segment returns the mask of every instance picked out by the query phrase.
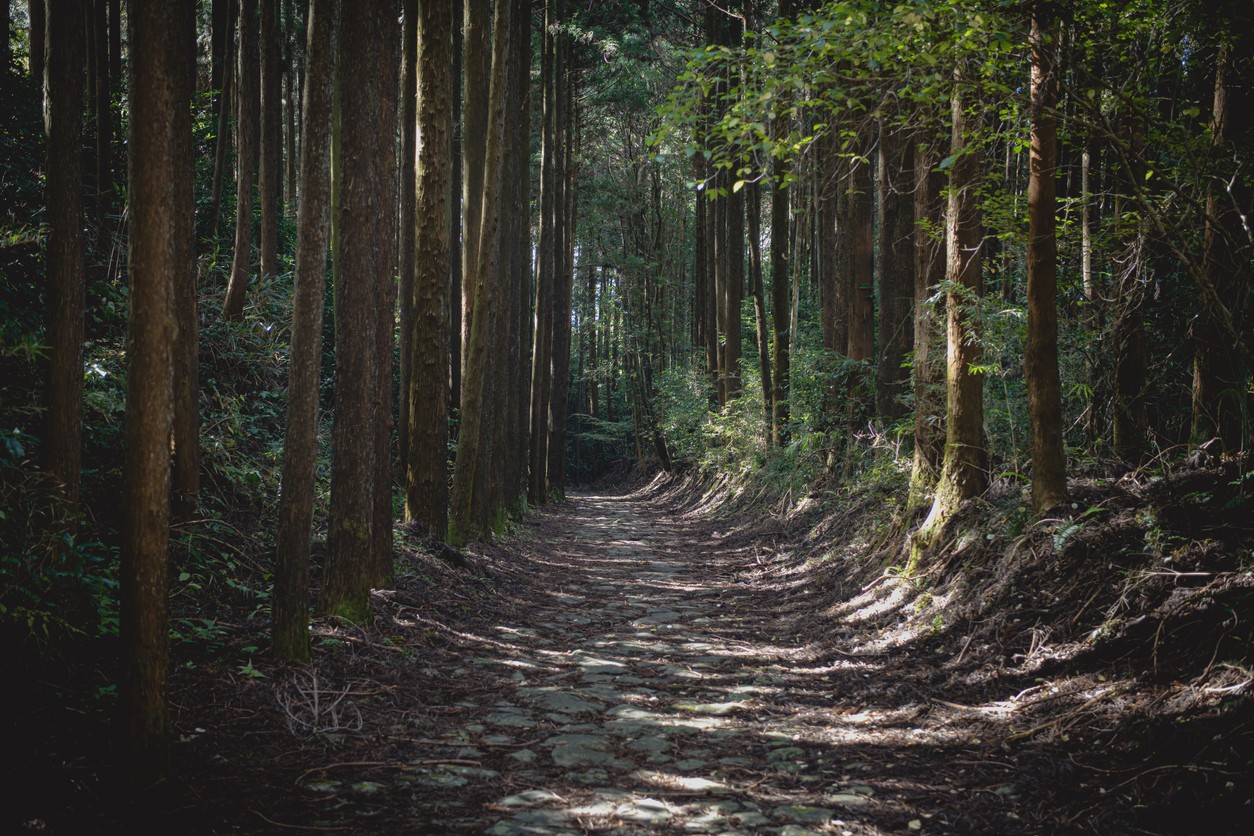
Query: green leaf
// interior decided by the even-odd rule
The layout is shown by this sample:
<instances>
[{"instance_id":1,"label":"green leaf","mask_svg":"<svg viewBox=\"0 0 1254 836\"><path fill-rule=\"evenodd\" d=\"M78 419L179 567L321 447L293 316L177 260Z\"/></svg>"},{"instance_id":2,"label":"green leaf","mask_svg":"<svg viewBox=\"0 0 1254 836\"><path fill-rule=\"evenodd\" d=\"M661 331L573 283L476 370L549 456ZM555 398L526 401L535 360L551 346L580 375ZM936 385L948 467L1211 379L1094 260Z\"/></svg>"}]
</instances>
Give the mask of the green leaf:
<instances>
[{"instance_id":1,"label":"green leaf","mask_svg":"<svg viewBox=\"0 0 1254 836\"><path fill-rule=\"evenodd\" d=\"M957 155L950 155L941 161L938 166L938 170L947 170L953 166L957 159Z\"/></svg>"}]
</instances>

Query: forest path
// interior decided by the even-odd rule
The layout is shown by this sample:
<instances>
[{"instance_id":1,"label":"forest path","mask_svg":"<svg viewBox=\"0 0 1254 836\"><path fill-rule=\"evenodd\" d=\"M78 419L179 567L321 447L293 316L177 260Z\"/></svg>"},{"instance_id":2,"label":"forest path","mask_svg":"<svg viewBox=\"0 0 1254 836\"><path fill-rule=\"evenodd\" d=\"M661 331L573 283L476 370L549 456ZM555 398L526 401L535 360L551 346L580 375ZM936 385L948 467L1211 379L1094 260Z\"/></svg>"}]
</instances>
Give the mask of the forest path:
<instances>
[{"instance_id":1,"label":"forest path","mask_svg":"<svg viewBox=\"0 0 1254 836\"><path fill-rule=\"evenodd\" d=\"M468 663L488 674L504 674L513 685L457 704L468 717L446 754L473 761L506 752L496 770L454 765L433 771L427 779L460 784L499 780L503 791L478 814L463 818L448 808L450 827L500 835L597 832L838 833L916 830L923 822L864 776L873 767L841 750L842 737L863 737L868 715L833 705L828 693L834 669L807 660L797 647L769 638L778 615L754 598L744 582L744 556L721 547L719 533L622 497L578 495L547 521L535 546L544 560L538 585L548 596L520 612L518 622L495 625L498 640ZM880 824L867 830L869 807Z\"/></svg>"}]
</instances>

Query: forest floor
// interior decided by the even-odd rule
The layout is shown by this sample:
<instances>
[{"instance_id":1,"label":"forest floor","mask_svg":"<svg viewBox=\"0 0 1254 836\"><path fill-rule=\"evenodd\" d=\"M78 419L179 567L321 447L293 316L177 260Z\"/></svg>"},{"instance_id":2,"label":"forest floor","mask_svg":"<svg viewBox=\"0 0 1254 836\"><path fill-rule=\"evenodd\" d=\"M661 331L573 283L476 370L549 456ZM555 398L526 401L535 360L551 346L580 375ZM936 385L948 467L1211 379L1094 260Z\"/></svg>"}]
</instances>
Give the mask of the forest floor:
<instances>
[{"instance_id":1,"label":"forest floor","mask_svg":"<svg viewBox=\"0 0 1254 836\"><path fill-rule=\"evenodd\" d=\"M1051 598L1058 604L1045 619L973 585L964 595L995 599L1005 618L960 616L955 593L935 578L930 585L870 563L819 559L818 542L866 551L854 538L876 514L872 495L837 519L819 512L751 518L731 507L715 508L700 487L676 479L629 495L580 495L535 512L502 543L441 561L420 549L421 537L403 537L397 589L377 592L373 630L315 625L316 665L182 663L173 677L174 779L128 811L111 807L107 769L53 747L45 756L63 767L9 807L29 832L109 831L179 833L769 833L786 834L1128 832L1246 832L1254 793L1248 626L1236 645L1226 621L1253 617L1251 573L1223 570L1190 587L1188 618L1157 617L1157 635L1108 625L1112 643L1095 650L1093 635L1063 641L1061 624L1084 609L1065 595L1067 584L1018 586L1021 600ZM1182 652L1201 661L1174 666L1162 631L1187 633ZM1149 612L1172 594L1142 603Z\"/></svg>"}]
</instances>

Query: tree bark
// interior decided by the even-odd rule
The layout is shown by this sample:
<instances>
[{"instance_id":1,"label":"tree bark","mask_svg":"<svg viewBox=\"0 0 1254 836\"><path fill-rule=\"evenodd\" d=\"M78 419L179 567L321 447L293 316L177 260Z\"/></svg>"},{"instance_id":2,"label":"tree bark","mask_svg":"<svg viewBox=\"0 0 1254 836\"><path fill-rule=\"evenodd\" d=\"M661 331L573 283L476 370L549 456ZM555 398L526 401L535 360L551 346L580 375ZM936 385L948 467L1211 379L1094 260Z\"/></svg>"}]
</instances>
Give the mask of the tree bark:
<instances>
[{"instance_id":1,"label":"tree bark","mask_svg":"<svg viewBox=\"0 0 1254 836\"><path fill-rule=\"evenodd\" d=\"M237 70L236 179L236 226L232 266L222 314L225 320L237 320L242 318L246 293L252 264L253 192L255 187L259 137L259 91L257 0L239 0L239 40Z\"/></svg>"},{"instance_id":2,"label":"tree bark","mask_svg":"<svg viewBox=\"0 0 1254 836\"><path fill-rule=\"evenodd\" d=\"M47 337L49 347L46 390L47 405L43 444L44 466L60 486L61 497L76 515L80 500L82 440L83 348L85 325L85 267L82 194L83 190L82 141L84 23L84 0L49 0L47 18L45 124L48 157L46 188L48 226L47 261L48 286Z\"/></svg>"},{"instance_id":3,"label":"tree bark","mask_svg":"<svg viewBox=\"0 0 1254 836\"><path fill-rule=\"evenodd\" d=\"M220 224L221 196L226 167L226 149L230 142L231 126L230 120L233 104L232 89L234 85L236 61L234 57L236 53L234 44L237 16L236 7L239 0L216 0L215 12L218 6L224 7L226 19L222 45L223 52L219 93L215 98L217 110L217 125L207 234L210 239L216 239Z\"/></svg>"},{"instance_id":4,"label":"tree bark","mask_svg":"<svg viewBox=\"0 0 1254 836\"><path fill-rule=\"evenodd\" d=\"M547 474L552 364L553 299L555 291L555 267L557 255L557 215L554 206L559 191L555 182L559 173L557 133L558 106L557 61L557 34L554 30L561 10L555 5L561 0L546 0L541 68L542 112L542 133L538 257L534 310L534 338L531 383L529 501L536 506L547 499Z\"/></svg>"},{"instance_id":5,"label":"tree bark","mask_svg":"<svg viewBox=\"0 0 1254 836\"><path fill-rule=\"evenodd\" d=\"M1192 444L1202 444L1218 438L1220 450L1228 452L1246 449L1247 433L1242 424L1249 409L1249 359L1233 349L1218 307L1223 306L1236 334L1244 333L1245 308L1250 289L1250 248L1238 206L1248 206L1249 189L1238 175L1223 174L1225 161L1238 156L1236 149L1249 146L1252 100L1249 93L1249 52L1241 47L1242 32L1221 37L1216 62L1211 133L1211 159L1217 171L1210 178L1206 197L1203 264L1204 278L1213 287L1215 301L1204 299L1192 333L1195 350L1191 404L1192 414L1190 433ZM1246 66L1244 79L1240 74L1242 63Z\"/></svg>"},{"instance_id":6,"label":"tree bark","mask_svg":"<svg viewBox=\"0 0 1254 836\"><path fill-rule=\"evenodd\" d=\"M416 170L415 248L412 308L407 345L411 355L407 418L409 422L406 476L406 518L421 523L437 538L446 537L448 518L448 430L449 344L445 336L448 330L449 291L451 182L453 173L451 153L453 125L451 102L455 94L456 80L452 73L454 14L448 3L421 2L408 5L406 10L417 7L416 56L419 62L417 108L418 131L422 138Z\"/></svg>"},{"instance_id":7,"label":"tree bark","mask_svg":"<svg viewBox=\"0 0 1254 836\"><path fill-rule=\"evenodd\" d=\"M171 82L181 85L176 91L177 101L183 104L173 115L175 145L172 151L177 205L188 210L175 213L177 254L175 259L181 271L175 278L175 310L177 321L177 339L175 350L173 434L172 515L176 522L188 522L195 516L200 489L199 342L198 292L197 287L194 183L195 177L194 144L191 106L196 83L196 67L194 59L181 65L182 75ZM176 5L182 12L177 35L181 44L194 44L196 36L195 3L180 2Z\"/></svg>"},{"instance_id":8,"label":"tree bark","mask_svg":"<svg viewBox=\"0 0 1254 836\"><path fill-rule=\"evenodd\" d=\"M1032 59L1030 88L1032 116L1030 139L1030 175L1028 189L1027 293L1028 330L1025 357L1025 374L1032 431L1032 502L1038 514L1066 500L1067 495L1057 337L1057 244L1056 239L1057 99L1057 30L1053 5L1047 0L1034 0L1030 37Z\"/></svg>"},{"instance_id":9,"label":"tree bark","mask_svg":"<svg viewBox=\"0 0 1254 836\"><path fill-rule=\"evenodd\" d=\"M942 464L944 451L945 369L940 348L939 305L931 302L940 291L946 271L944 232L945 228L945 202L943 195L946 177L937 167L941 159L938 140L931 138L931 122L924 129L926 138L916 150L915 171L915 203L914 342L913 380L914 390L914 449L908 504L910 508L920 507L935 487Z\"/></svg>"},{"instance_id":10,"label":"tree bark","mask_svg":"<svg viewBox=\"0 0 1254 836\"><path fill-rule=\"evenodd\" d=\"M303 99L305 131L300 162L301 198L298 212L293 323L279 526L275 565L273 652L279 658L308 662L310 655L308 620L310 545L313 514L326 269L329 231L331 115L336 63L334 30L337 16L337 0L311 0L306 24L308 66Z\"/></svg>"},{"instance_id":11,"label":"tree bark","mask_svg":"<svg viewBox=\"0 0 1254 836\"><path fill-rule=\"evenodd\" d=\"M370 581L374 588L392 587L394 580L393 538L393 488L396 481L391 452L395 417L393 406L395 332L398 201L397 190L398 165L396 136L397 132L400 32L396 25L400 12L399 0L377 0L383 8L383 19L377 44L376 76L377 80L373 143L367 150L373 155L375 169L372 173L381 207L378 214L367 219L373 229L373 248L371 273L374 283L373 311L376 319L374 330L375 345L371 358L371 419L373 423L373 512Z\"/></svg>"},{"instance_id":12,"label":"tree bark","mask_svg":"<svg viewBox=\"0 0 1254 836\"><path fill-rule=\"evenodd\" d=\"M487 133L491 41L492 0L464 0L463 73L464 80L462 154L462 226L461 249L462 277L459 291L461 311L461 366L464 374L469 350L469 331L473 314L474 293L478 260L477 251L486 154L484 137Z\"/></svg>"},{"instance_id":13,"label":"tree bark","mask_svg":"<svg viewBox=\"0 0 1254 836\"><path fill-rule=\"evenodd\" d=\"M124 470L126 521L120 573L123 723L131 776L139 787L166 773L168 752L168 714L166 683L168 669L167 556L170 491L169 443L174 395L175 283L189 272L188 252L181 242L178 215L194 211L175 183L188 174L179 167L179 113L190 109L188 79L195 53L188 25L192 11L190 0L133 0L128 9L130 60L129 212L131 228L129 257L130 301ZM54 0L51 24L58 25Z\"/></svg>"},{"instance_id":14,"label":"tree bark","mask_svg":"<svg viewBox=\"0 0 1254 836\"><path fill-rule=\"evenodd\" d=\"M906 415L905 393L910 382L909 373L901 367L913 347L913 311L915 252L914 199L913 191L915 142L908 127L893 122L901 117L891 111L881 124L878 158L879 194L878 344L876 382L876 414L885 426L896 422Z\"/></svg>"},{"instance_id":15,"label":"tree bark","mask_svg":"<svg viewBox=\"0 0 1254 836\"><path fill-rule=\"evenodd\" d=\"M790 201L792 188L784 182L790 173L786 163L778 159L774 163L774 183L771 192L771 252L772 316L774 331L772 356L774 369L772 403L772 441L778 447L788 442L789 405L791 382L790 359L790 302L789 285ZM777 139L786 136L787 125L781 108L774 118L772 127ZM792 16L785 10L792 5L786 1L781 3L780 13L782 17Z\"/></svg>"},{"instance_id":16,"label":"tree bark","mask_svg":"<svg viewBox=\"0 0 1254 836\"><path fill-rule=\"evenodd\" d=\"M94 106L95 150L95 205L97 221L105 238L111 236L114 191L112 165L113 116L112 103L112 85L110 73L108 45L109 40L107 0L90 0L92 9L91 18L92 41L91 52L93 71L94 89L89 92Z\"/></svg>"},{"instance_id":17,"label":"tree bark","mask_svg":"<svg viewBox=\"0 0 1254 836\"><path fill-rule=\"evenodd\" d=\"M398 262L399 336L399 363L398 444L402 473L407 473L410 446L408 442L410 397L412 385L414 294L416 229L415 210L417 179L417 142L419 129L416 113L418 90L418 0L402 0L402 31L399 116L400 151L399 254Z\"/></svg>"},{"instance_id":18,"label":"tree bark","mask_svg":"<svg viewBox=\"0 0 1254 836\"><path fill-rule=\"evenodd\" d=\"M859 131L857 152L860 158L851 160L849 170L845 240L848 262L849 324L847 358L859 364L851 373L848 392L846 423L849 432L850 450L854 435L870 417L874 402L869 369L875 355L874 259L874 179L871 159L873 136L869 127Z\"/></svg>"},{"instance_id":19,"label":"tree bark","mask_svg":"<svg viewBox=\"0 0 1254 836\"><path fill-rule=\"evenodd\" d=\"M280 9L280 0L260 0L261 65L260 84L260 163L258 172L260 212L260 276L264 282L278 275L278 223L281 209L280 204L283 167L282 162L282 33Z\"/></svg>"},{"instance_id":20,"label":"tree bark","mask_svg":"<svg viewBox=\"0 0 1254 836\"><path fill-rule=\"evenodd\" d=\"M510 127L507 184L509 188L510 237L508 241L510 264L508 275L511 311L509 345L506 356L510 358L507 413L504 421L506 428L505 511L519 519L525 510L526 476L530 453L528 430L529 415L530 337L532 272L530 207L530 123L531 15L516 12L513 17L514 30L511 39L511 49L517 53L510 62L510 87L507 123Z\"/></svg>"},{"instance_id":21,"label":"tree bark","mask_svg":"<svg viewBox=\"0 0 1254 836\"><path fill-rule=\"evenodd\" d=\"M474 300L465 374L458 452L454 467L450 513L449 540L455 547L490 535L492 509L489 504L494 489L481 477L480 456L490 463L494 474L499 451L491 450L494 428L490 426L491 400L499 394L488 390L488 383L492 378L490 364L501 362L502 358L490 357L494 330L502 325L500 314L502 297L499 274L501 255L500 238L504 156L507 65L510 55L510 0L495 0L485 159L481 205Z\"/></svg>"},{"instance_id":22,"label":"tree bark","mask_svg":"<svg viewBox=\"0 0 1254 836\"><path fill-rule=\"evenodd\" d=\"M393 264L378 252L378 219L391 219L394 210L383 179L387 168L384 158L392 147L393 136L381 134L385 119L380 67L388 50L382 46L396 18L388 3L340 4L336 81L336 135L333 141L333 249L335 292L336 409L333 430L331 497L325 582L319 606L321 611L360 624L369 614L369 593L378 562L375 553L376 448L379 423L376 402L379 306L380 273L390 274Z\"/></svg>"},{"instance_id":23,"label":"tree bark","mask_svg":"<svg viewBox=\"0 0 1254 836\"><path fill-rule=\"evenodd\" d=\"M947 293L946 442L942 468L930 513L916 536L916 545L925 549L963 501L982 493L987 483L986 456L983 439L983 377L972 369L982 358L977 322L971 310L984 294L980 253L983 236L983 226L978 194L980 168L983 162L979 154L968 147L970 137L978 132L978 119L970 118L967 111L976 107L967 101L963 66L956 67L951 102L951 154L954 159L951 169L946 220L947 265L946 272Z\"/></svg>"},{"instance_id":24,"label":"tree bark","mask_svg":"<svg viewBox=\"0 0 1254 836\"><path fill-rule=\"evenodd\" d=\"M569 42L558 41L559 125L558 139L559 169L557 176L560 194L556 201L558 237L561 242L555 255L555 268L551 382L547 476L547 491L560 500L565 496L564 469L566 450L566 429L569 392L569 366L571 339L571 314L573 291L573 261L575 237L574 210L574 170L572 150L576 143L574 126L573 85L569 62Z\"/></svg>"},{"instance_id":25,"label":"tree bark","mask_svg":"<svg viewBox=\"0 0 1254 836\"><path fill-rule=\"evenodd\" d=\"M755 331L759 364L760 383L762 390L765 425L765 445L769 447L776 443L777 434L772 431L774 411L772 405L773 388L771 377L771 337L768 325L762 272L760 214L760 196L758 183L750 185L748 216L752 295L754 300Z\"/></svg>"}]
</instances>

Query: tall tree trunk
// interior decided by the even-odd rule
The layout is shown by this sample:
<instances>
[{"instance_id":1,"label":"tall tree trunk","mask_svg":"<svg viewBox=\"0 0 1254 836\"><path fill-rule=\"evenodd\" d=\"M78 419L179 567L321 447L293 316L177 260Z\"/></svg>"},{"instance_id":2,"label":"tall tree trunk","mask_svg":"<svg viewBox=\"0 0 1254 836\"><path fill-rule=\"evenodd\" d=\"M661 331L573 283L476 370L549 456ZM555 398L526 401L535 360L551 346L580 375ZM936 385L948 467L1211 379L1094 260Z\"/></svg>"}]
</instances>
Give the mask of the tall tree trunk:
<instances>
[{"instance_id":1,"label":"tall tree trunk","mask_svg":"<svg viewBox=\"0 0 1254 836\"><path fill-rule=\"evenodd\" d=\"M260 162L258 175L260 202L260 275L263 280L273 279L278 273L278 228L282 175L282 32L279 0L261 0L260 26L262 50L260 84Z\"/></svg>"},{"instance_id":2,"label":"tall tree trunk","mask_svg":"<svg viewBox=\"0 0 1254 836\"><path fill-rule=\"evenodd\" d=\"M765 443L768 447L775 443L776 433L772 432L772 420L774 412L772 405L773 389L771 379L771 337L768 325L763 281L761 251L760 194L758 184L754 183L750 188L748 216L752 295L754 300L755 327L759 365L759 373L762 390L765 424Z\"/></svg>"},{"instance_id":3,"label":"tall tree trunk","mask_svg":"<svg viewBox=\"0 0 1254 836\"><path fill-rule=\"evenodd\" d=\"M462 278L459 292L461 311L461 365L464 375L469 349L469 331L473 314L474 291L478 264L477 248L480 236L480 217L486 159L485 138L487 131L491 45L492 0L464 0L463 36L463 74L464 80L462 154L462 226L461 248Z\"/></svg>"},{"instance_id":4,"label":"tall tree trunk","mask_svg":"<svg viewBox=\"0 0 1254 836\"><path fill-rule=\"evenodd\" d=\"M462 239L463 156L463 97L462 88L464 57L463 28L455 12L453 31L452 81L453 86L451 108L452 127L451 154L451 198L449 202L450 256L448 303L448 333L447 338L449 362L449 408L451 416L459 413L462 383L462 280L463 272L462 249L459 243Z\"/></svg>"},{"instance_id":5,"label":"tall tree trunk","mask_svg":"<svg viewBox=\"0 0 1254 836\"><path fill-rule=\"evenodd\" d=\"M194 59L191 0L132 0L128 8L130 59L129 213L130 217L130 299L124 469L126 521L120 573L120 630L123 653L122 712L131 776L140 787L166 772L168 751L168 711L166 689L168 667L167 558L170 488L169 442L174 398L175 283L190 272L189 251L177 238L190 222L176 222L178 214L190 215L194 207L180 202L190 191L178 187L177 180L190 174L179 165L180 113L190 110L189 65ZM55 39L60 2L53 0L51 19Z\"/></svg>"},{"instance_id":6,"label":"tall tree trunk","mask_svg":"<svg viewBox=\"0 0 1254 836\"><path fill-rule=\"evenodd\" d=\"M891 112L881 123L878 159L879 178L879 197L878 342L876 382L876 415L886 425L896 422L906 414L904 396L910 381L903 364L913 345L912 313L914 290L914 165L915 141L908 127L893 122L901 117Z\"/></svg>"},{"instance_id":7,"label":"tall tree trunk","mask_svg":"<svg viewBox=\"0 0 1254 836\"><path fill-rule=\"evenodd\" d=\"M502 294L499 273L502 251L500 245L501 209L506 133L505 125L507 65L510 55L510 0L495 0L485 160L477 252L478 259L469 343L465 368L461 429L454 469L450 512L449 541L457 547L490 534L491 514L490 499L496 491L483 479L480 456L490 463L490 477L500 478L495 466L500 452L491 450L494 428L490 425L491 401L500 394L487 389L492 376L489 364L501 362L502 358L490 356L494 330L502 324L500 317Z\"/></svg>"},{"instance_id":8,"label":"tall tree trunk","mask_svg":"<svg viewBox=\"0 0 1254 836\"><path fill-rule=\"evenodd\" d=\"M547 474L552 366L552 339L558 216L554 207L559 191L556 184L559 172L557 160L560 149L557 142L558 98L557 74L559 69L557 51L558 33L554 30L562 10L556 6L561 0L546 0L541 68L542 110L542 130L539 240L535 298L533 359L531 379L529 500L533 504L542 504L547 497Z\"/></svg>"},{"instance_id":9,"label":"tall tree trunk","mask_svg":"<svg viewBox=\"0 0 1254 836\"><path fill-rule=\"evenodd\" d=\"M369 591L378 562L375 555L376 434L379 428L376 409L378 347L380 273L390 274L393 263L377 251L379 219L391 219L395 207L387 199L384 156L392 149L393 136L380 133L385 120L381 68L387 49L382 46L397 18L385 2L362 5L341 3L336 78L336 127L332 156L333 247L335 296L336 401L333 434L330 513L325 581L319 606L322 612L359 624L369 615Z\"/></svg>"},{"instance_id":10,"label":"tall tree trunk","mask_svg":"<svg viewBox=\"0 0 1254 836\"><path fill-rule=\"evenodd\" d=\"M419 128L416 116L418 88L418 0L402 0L402 29L399 120L400 130L400 186L398 284L399 312L399 367L398 444L402 473L408 473L410 447L408 442L410 394L412 388L413 334L416 231L415 210L417 179L417 141Z\"/></svg>"},{"instance_id":11,"label":"tall tree trunk","mask_svg":"<svg viewBox=\"0 0 1254 836\"><path fill-rule=\"evenodd\" d=\"M196 62L188 59L179 67L184 73L171 81L181 86L176 89L177 101L183 105L173 113L175 144L172 148L176 205L188 209L174 214L177 250L176 261L182 270L175 278L175 313L177 321L177 339L174 356L173 458L172 515L175 522L188 522L195 516L200 488L199 343L199 323L197 282L194 184L195 176L194 143L191 106L196 83ZM194 43L196 35L195 4L189 2L178 2L182 15L178 36L182 44Z\"/></svg>"},{"instance_id":12,"label":"tall tree trunk","mask_svg":"<svg viewBox=\"0 0 1254 836\"><path fill-rule=\"evenodd\" d=\"M774 164L774 182L771 191L771 252L772 316L774 331L772 358L774 367L771 426L773 443L778 447L788 442L789 405L791 382L790 359L789 249L790 229L789 218L792 188L784 182L789 173L786 163L777 158ZM786 136L787 126L782 107L772 122L772 129L777 139ZM786 9L792 5L786 0L781 5L780 13L783 18L792 16Z\"/></svg>"},{"instance_id":13,"label":"tall tree trunk","mask_svg":"<svg viewBox=\"0 0 1254 836\"><path fill-rule=\"evenodd\" d=\"M569 365L571 338L571 313L573 290L573 260L575 236L574 213L574 170L572 154L576 134L573 123L573 82L569 69L569 42L559 42L559 84L561 101L558 119L560 125L558 134L560 203L554 205L558 215L557 224L561 243L555 257L556 272L553 319L552 360L547 476L548 492L564 499L564 469L566 450L566 423L569 394Z\"/></svg>"},{"instance_id":14,"label":"tall tree trunk","mask_svg":"<svg viewBox=\"0 0 1254 836\"><path fill-rule=\"evenodd\" d=\"M1034 0L1030 39L1032 53L1031 88L1030 178L1028 188L1027 292L1028 324L1025 367L1032 435L1032 499L1035 512L1041 513L1067 499L1057 338L1057 252L1056 231L1057 106L1057 42L1056 11L1049 0Z\"/></svg>"},{"instance_id":15,"label":"tall tree trunk","mask_svg":"<svg viewBox=\"0 0 1254 836\"><path fill-rule=\"evenodd\" d=\"M1195 350L1192 392L1191 441L1198 445L1217 437L1221 451L1244 450L1248 436L1242 425L1248 420L1249 358L1234 350L1224 324L1227 319L1236 335L1244 333L1244 310L1250 290L1250 248L1238 206L1249 206L1249 188L1239 176L1223 176L1215 172L1210 179L1207 193L1203 260L1204 280L1210 284L1214 298L1204 298L1192 333ZM1243 50L1240 39L1250 40L1249 32L1223 36L1217 53L1211 133L1211 160L1220 171L1225 161L1238 156L1237 148L1249 148L1252 98L1249 93L1250 65L1248 42Z\"/></svg>"},{"instance_id":16,"label":"tall tree trunk","mask_svg":"<svg viewBox=\"0 0 1254 836\"><path fill-rule=\"evenodd\" d=\"M46 394L47 401L43 445L44 466L60 485L62 498L76 514L80 499L82 438L83 348L85 325L85 267L82 195L83 190L82 143L84 20L84 0L49 0L47 17L45 125L48 157L46 191L48 225L47 270L49 290L46 328L49 347Z\"/></svg>"},{"instance_id":17,"label":"tall tree trunk","mask_svg":"<svg viewBox=\"0 0 1254 836\"><path fill-rule=\"evenodd\" d=\"M850 379L847 406L847 423L851 443L854 434L868 419L874 396L871 386L869 366L875 355L874 263L874 178L871 158L873 135L868 127L859 132L858 158L851 161L849 172L845 239L848 256L849 329L847 357L860 364Z\"/></svg>"},{"instance_id":18,"label":"tall tree trunk","mask_svg":"<svg viewBox=\"0 0 1254 836\"><path fill-rule=\"evenodd\" d=\"M946 177L938 168L941 157L938 139L932 137L933 122L929 120L923 130L924 139L916 149L915 172L915 206L914 337L913 371L914 393L914 451L908 503L909 508L920 507L930 496L938 478L944 454L945 368L939 342L940 334L938 305L931 302L939 292L946 274L945 223L945 201L943 195Z\"/></svg>"},{"instance_id":19,"label":"tall tree trunk","mask_svg":"<svg viewBox=\"0 0 1254 836\"><path fill-rule=\"evenodd\" d=\"M423 524L436 538L446 537L448 517L448 480L447 476L449 357L448 327L449 293L449 266L451 257L450 220L453 124L451 102L455 95L457 79L452 75L454 13L449 4L424 2L407 5L407 12L416 7L417 19L418 99L418 130L422 138L416 170L415 249L412 309L407 344L412 356L407 392L409 425L406 461L406 518Z\"/></svg>"},{"instance_id":20,"label":"tall tree trunk","mask_svg":"<svg viewBox=\"0 0 1254 836\"><path fill-rule=\"evenodd\" d=\"M236 23L238 16L236 9L238 0L218 0L215 4L215 15L219 7L224 8L226 19L221 46L223 50L220 85L216 99L217 126L214 147L214 165L212 179L207 235L211 240L216 239L219 232L222 189L226 174L226 151L231 139L231 115L233 106L232 89L234 85L236 61L235 38Z\"/></svg>"},{"instance_id":21,"label":"tall tree trunk","mask_svg":"<svg viewBox=\"0 0 1254 836\"><path fill-rule=\"evenodd\" d=\"M514 13L510 50L517 50L510 63L510 87L507 123L510 128L507 183L509 187L510 237L507 241L510 260L509 276L511 312L508 357L512 358L509 377L507 414L504 422L507 428L505 486L506 512L521 518L525 505L527 468L530 452L528 433L530 354L528 349L532 276L530 206L530 118L531 14Z\"/></svg>"},{"instance_id":22,"label":"tall tree trunk","mask_svg":"<svg viewBox=\"0 0 1254 836\"><path fill-rule=\"evenodd\" d=\"M308 622L310 545L313 514L326 269L329 234L331 115L336 63L334 34L338 0L311 0L306 24L308 66L303 99L305 131L300 162L301 198L298 213L290 376L288 389L279 526L275 564L273 652L279 658L308 662L310 655Z\"/></svg>"},{"instance_id":23,"label":"tall tree trunk","mask_svg":"<svg viewBox=\"0 0 1254 836\"><path fill-rule=\"evenodd\" d=\"M236 227L232 266L222 314L225 320L236 320L242 318L246 293L252 264L253 193L257 178L256 173L258 155L260 94L258 64L258 0L239 0L239 39L237 68L236 179Z\"/></svg>"},{"instance_id":24,"label":"tall tree trunk","mask_svg":"<svg viewBox=\"0 0 1254 836\"><path fill-rule=\"evenodd\" d=\"M298 157L297 144L297 118L300 107L300 90L297 78L298 72L298 27L295 17L294 0L283 0L283 14L284 22L282 33L284 51L282 72L283 82L283 99L285 103L283 120L284 164L284 176L283 199L287 214L293 214L296 210Z\"/></svg>"},{"instance_id":25,"label":"tall tree trunk","mask_svg":"<svg viewBox=\"0 0 1254 836\"><path fill-rule=\"evenodd\" d=\"M840 157L839 138L835 131L829 131L818 138L819 150L815 165L818 235L814 273L818 278L821 303L821 319L824 348L845 357L848 351L850 312L850 280L848 270L848 245L843 241L850 226L847 210L848 202L847 165ZM798 242L789 239L784 246L790 249ZM794 230L793 240L800 237L799 230Z\"/></svg>"},{"instance_id":26,"label":"tall tree trunk","mask_svg":"<svg viewBox=\"0 0 1254 836\"><path fill-rule=\"evenodd\" d=\"M1146 264L1146 220L1116 211L1119 217L1116 232L1122 247L1120 274L1117 279L1111 337L1112 341L1113 390L1112 405L1112 447L1117 457L1131 465L1140 465L1148 457L1148 419L1146 407L1146 394L1148 382L1148 362L1143 311L1146 287L1149 281ZM1129 135L1125 174L1127 182L1120 184L1119 202L1131 200L1144 183L1146 167L1144 161L1145 127L1135 118L1123 118L1123 126Z\"/></svg>"},{"instance_id":27,"label":"tall tree trunk","mask_svg":"<svg viewBox=\"0 0 1254 836\"><path fill-rule=\"evenodd\" d=\"M393 407L395 332L398 199L397 192L398 165L396 136L397 132L400 33L396 25L400 12L399 0L378 0L383 9L375 72L378 82L374 144L369 150L374 156L376 170L373 174L381 207L370 221L373 228L373 262L374 298L371 304L376 318L374 329L375 345L370 364L373 432L373 504L371 582L375 588L392 587L394 579L393 544L393 488L396 481L391 452L395 415Z\"/></svg>"},{"instance_id":28,"label":"tall tree trunk","mask_svg":"<svg viewBox=\"0 0 1254 836\"><path fill-rule=\"evenodd\" d=\"M740 396L743 387L741 366L742 346L742 335L740 310L744 292L745 226L745 205L743 189L729 194L726 200L726 238L727 244L725 256L726 281L723 290L723 303L725 307L725 349L723 373L722 377L725 383L725 403Z\"/></svg>"},{"instance_id":29,"label":"tall tree trunk","mask_svg":"<svg viewBox=\"0 0 1254 836\"><path fill-rule=\"evenodd\" d=\"M980 251L983 237L983 225L978 193L981 156L969 146L969 137L977 134L979 120L969 116L970 105L965 95L967 82L962 66L956 67L951 102L952 139L950 153L954 160L951 169L946 220L947 264L946 272L947 294L946 442L942 468L930 513L916 535L915 546L925 550L962 502L983 492L987 483L986 454L983 439L983 378L972 369L982 359L977 322L971 309L983 295Z\"/></svg>"}]
</instances>

